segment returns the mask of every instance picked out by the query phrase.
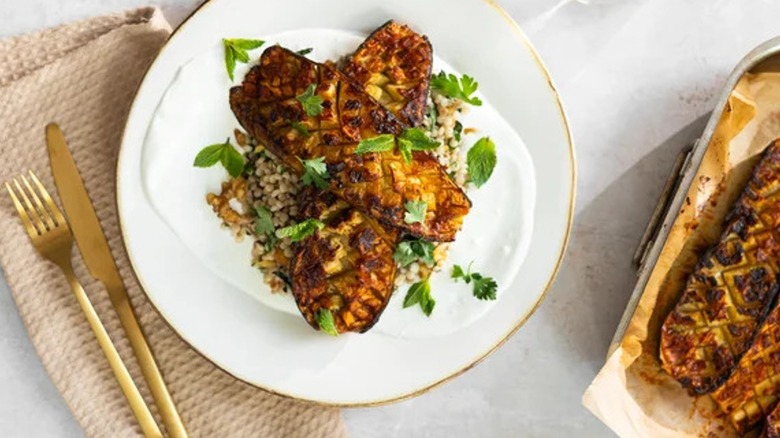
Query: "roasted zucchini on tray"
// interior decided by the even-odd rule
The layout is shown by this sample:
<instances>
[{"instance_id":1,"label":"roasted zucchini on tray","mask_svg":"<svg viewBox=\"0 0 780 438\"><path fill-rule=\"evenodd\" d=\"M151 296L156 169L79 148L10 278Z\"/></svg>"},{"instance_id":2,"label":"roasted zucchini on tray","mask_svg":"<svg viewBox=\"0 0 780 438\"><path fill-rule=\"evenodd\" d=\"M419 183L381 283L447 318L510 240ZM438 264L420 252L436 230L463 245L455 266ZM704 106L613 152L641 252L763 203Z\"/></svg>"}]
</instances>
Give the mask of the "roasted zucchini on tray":
<instances>
[{"instance_id":1,"label":"roasted zucchini on tray","mask_svg":"<svg viewBox=\"0 0 780 438\"><path fill-rule=\"evenodd\" d=\"M775 143L769 146L755 168L750 181L726 219L723 233L719 243L704 254L689 278L684 292L676 306L668 316L662 327L660 355L664 369L696 395L713 391L728 377L745 351L750 347L758 327L771 307L779 287L777 279L780 235L777 230L780 220L780 144Z\"/></svg>"},{"instance_id":2,"label":"roasted zucchini on tray","mask_svg":"<svg viewBox=\"0 0 780 438\"><path fill-rule=\"evenodd\" d=\"M780 394L780 308L776 307L769 315L755 338L753 344L741 359L736 368L726 382L712 393L713 398L738 432L744 433L757 424L774 409Z\"/></svg>"}]
</instances>

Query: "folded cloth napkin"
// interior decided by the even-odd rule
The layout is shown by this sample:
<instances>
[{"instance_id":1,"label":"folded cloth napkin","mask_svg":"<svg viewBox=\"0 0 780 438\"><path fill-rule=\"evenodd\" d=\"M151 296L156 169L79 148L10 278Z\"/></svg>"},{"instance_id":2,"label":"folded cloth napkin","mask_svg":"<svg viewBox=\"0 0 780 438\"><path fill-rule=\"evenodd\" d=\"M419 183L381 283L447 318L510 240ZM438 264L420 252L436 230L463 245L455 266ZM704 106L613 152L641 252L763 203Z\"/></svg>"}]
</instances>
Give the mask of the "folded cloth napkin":
<instances>
[{"instance_id":1,"label":"folded cloth napkin","mask_svg":"<svg viewBox=\"0 0 780 438\"><path fill-rule=\"evenodd\" d=\"M104 229L135 309L191 437L332 437L345 435L339 411L275 396L232 378L192 350L168 327L147 301L133 275L121 241L114 196L116 156L125 120L138 85L147 68L171 31L160 10L149 8L91 19L53 29L0 41L0 181L32 168L55 196L44 140L44 125L52 120L61 124ZM32 248L7 194L0 194L0 263L32 341L48 373L88 437L136 437L142 434L115 379L62 274L52 265L42 260ZM80 259L76 259L77 273L147 402L157 414L132 352L103 288L88 275Z\"/></svg>"}]
</instances>

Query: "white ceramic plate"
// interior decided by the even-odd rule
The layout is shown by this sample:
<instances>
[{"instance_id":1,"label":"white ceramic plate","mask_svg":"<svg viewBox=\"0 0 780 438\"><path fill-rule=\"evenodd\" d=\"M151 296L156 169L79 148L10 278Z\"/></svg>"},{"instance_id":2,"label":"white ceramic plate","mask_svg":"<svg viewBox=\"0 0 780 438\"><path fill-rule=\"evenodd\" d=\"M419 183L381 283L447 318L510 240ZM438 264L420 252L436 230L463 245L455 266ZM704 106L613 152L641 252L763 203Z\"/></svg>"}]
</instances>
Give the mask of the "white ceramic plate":
<instances>
[{"instance_id":1,"label":"white ceramic plate","mask_svg":"<svg viewBox=\"0 0 780 438\"><path fill-rule=\"evenodd\" d=\"M126 247L138 277L153 304L176 331L197 350L226 371L256 386L297 398L338 405L362 405L392 401L417 393L461 372L493 350L523 323L541 300L559 264L568 234L574 198L574 167L572 146L561 106L542 65L516 25L495 5L477 0L380 1L357 0L262 2L247 0L212 0L191 17L172 37L146 75L129 117L118 165L118 205ZM206 192L216 189L225 172L217 168L206 171L190 167L192 158L202 145L223 140L237 124L226 105L229 82L220 63L219 41L224 37L260 38L295 48L298 43L316 48L310 56L318 60L349 52L367 33L391 18L408 24L430 38L437 58L435 68L469 73L478 79L485 106L473 109L464 123L482 128L497 141L499 162L494 178L479 190L468 192L475 205L450 255L450 263L467 264L473 257L479 270L499 280L499 299L494 302L476 302L464 286L455 286L444 272L432 279L437 307L431 320L416 309L401 310L402 291L397 292L376 328L367 334L331 338L311 330L298 315L278 311L290 307L291 299L271 300L258 274L249 267L248 247L234 244L202 200ZM245 67L236 73L239 82Z\"/></svg>"}]
</instances>

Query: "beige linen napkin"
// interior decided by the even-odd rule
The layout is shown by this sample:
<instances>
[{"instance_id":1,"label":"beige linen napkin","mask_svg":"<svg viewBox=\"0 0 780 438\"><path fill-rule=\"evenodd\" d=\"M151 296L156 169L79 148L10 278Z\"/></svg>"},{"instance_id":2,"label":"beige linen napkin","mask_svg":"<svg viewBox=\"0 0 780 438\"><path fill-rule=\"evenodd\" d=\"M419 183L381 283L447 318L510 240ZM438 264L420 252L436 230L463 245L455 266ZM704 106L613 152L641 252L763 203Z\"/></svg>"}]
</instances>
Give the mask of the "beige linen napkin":
<instances>
[{"instance_id":1,"label":"beige linen napkin","mask_svg":"<svg viewBox=\"0 0 780 438\"><path fill-rule=\"evenodd\" d=\"M151 8L97 18L0 42L0 182L27 169L33 169L52 193L57 193L52 180L44 140L44 125L55 120L62 126L107 236L132 300L183 419L192 437L329 437L345 435L338 411L278 397L235 380L190 349L164 322L146 300L135 279L122 245L114 200L116 155L128 110L142 76L171 30L159 11ZM54 266L42 260L31 245L4 190L0 195L0 263L31 339L55 385L89 437L136 437L142 434L63 276ZM104 289L88 276L79 258L75 269L148 403L152 401Z\"/></svg>"}]
</instances>

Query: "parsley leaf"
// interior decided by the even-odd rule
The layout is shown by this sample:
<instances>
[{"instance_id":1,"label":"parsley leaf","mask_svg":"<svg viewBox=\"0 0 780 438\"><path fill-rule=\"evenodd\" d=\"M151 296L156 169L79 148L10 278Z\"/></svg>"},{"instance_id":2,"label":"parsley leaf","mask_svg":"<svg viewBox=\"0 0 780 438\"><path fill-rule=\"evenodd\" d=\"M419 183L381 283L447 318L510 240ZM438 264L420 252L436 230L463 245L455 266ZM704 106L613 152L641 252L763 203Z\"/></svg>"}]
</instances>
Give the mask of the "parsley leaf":
<instances>
[{"instance_id":1,"label":"parsley leaf","mask_svg":"<svg viewBox=\"0 0 780 438\"><path fill-rule=\"evenodd\" d=\"M245 165L243 155L235 149L228 138L225 143L218 144L214 144L207 146L200 151L195 158L193 164L196 167L210 167L220 162L230 175L235 178L241 175Z\"/></svg>"},{"instance_id":2,"label":"parsley leaf","mask_svg":"<svg viewBox=\"0 0 780 438\"><path fill-rule=\"evenodd\" d=\"M483 277L477 273L471 275L473 282L473 295L480 300L495 300L496 296L497 284L493 278L489 277Z\"/></svg>"},{"instance_id":3,"label":"parsley leaf","mask_svg":"<svg viewBox=\"0 0 780 438\"><path fill-rule=\"evenodd\" d=\"M419 260L430 266L434 266L435 262L433 257L434 245L428 241L420 239L416 239L414 240L408 240L400 242L396 248L393 257L395 261L403 267L405 267L418 260Z\"/></svg>"},{"instance_id":4,"label":"parsley leaf","mask_svg":"<svg viewBox=\"0 0 780 438\"><path fill-rule=\"evenodd\" d=\"M330 176L327 171L327 166L324 161L324 157L319 157L308 160L301 160L299 159L303 166L304 170L301 180L304 185L313 185L321 189L326 189L329 185L328 180Z\"/></svg>"},{"instance_id":5,"label":"parsley leaf","mask_svg":"<svg viewBox=\"0 0 780 438\"><path fill-rule=\"evenodd\" d=\"M491 277L484 277L478 273L471 273L471 267L474 262L471 262L465 272L462 267L458 265L454 265L452 270L451 277L456 280L461 279L467 284L473 282L472 289L473 295L480 300L496 300L497 282Z\"/></svg>"},{"instance_id":6,"label":"parsley leaf","mask_svg":"<svg viewBox=\"0 0 780 438\"><path fill-rule=\"evenodd\" d=\"M455 124L453 131L453 136L457 142L460 142L462 137L463 126L460 121L456 121Z\"/></svg>"},{"instance_id":7,"label":"parsley leaf","mask_svg":"<svg viewBox=\"0 0 780 438\"><path fill-rule=\"evenodd\" d=\"M409 201L405 203L405 208L406 212L404 218L404 223L411 224L417 222L424 223L426 213L427 209L427 202L423 201Z\"/></svg>"},{"instance_id":8,"label":"parsley leaf","mask_svg":"<svg viewBox=\"0 0 780 438\"><path fill-rule=\"evenodd\" d=\"M310 132L304 124L300 122L292 122L291 127L297 132L303 136L307 138L311 136Z\"/></svg>"},{"instance_id":9,"label":"parsley leaf","mask_svg":"<svg viewBox=\"0 0 780 438\"><path fill-rule=\"evenodd\" d=\"M312 52L313 50L314 49L310 47L297 51L296 53L299 55L304 56Z\"/></svg>"},{"instance_id":10,"label":"parsley leaf","mask_svg":"<svg viewBox=\"0 0 780 438\"><path fill-rule=\"evenodd\" d=\"M335 321L332 313L329 309L325 308L320 308L315 314L315 318L321 330L326 333L333 336L338 336L338 332L335 325Z\"/></svg>"},{"instance_id":11,"label":"parsley leaf","mask_svg":"<svg viewBox=\"0 0 780 438\"><path fill-rule=\"evenodd\" d=\"M371 138L362 140L359 142L355 151L358 155L371 152L383 152L392 150L395 144L395 137L391 134L383 134Z\"/></svg>"},{"instance_id":12,"label":"parsley leaf","mask_svg":"<svg viewBox=\"0 0 780 438\"><path fill-rule=\"evenodd\" d=\"M222 39L225 55L226 70L231 81L234 81L234 72L237 61L244 63L249 62L249 56L247 52L261 47L265 42L261 40L247 39Z\"/></svg>"},{"instance_id":13,"label":"parsley leaf","mask_svg":"<svg viewBox=\"0 0 780 438\"><path fill-rule=\"evenodd\" d=\"M467 167L470 181L478 188L485 184L490 177L497 163L495 145L489 137L483 137L477 141L467 153Z\"/></svg>"},{"instance_id":14,"label":"parsley leaf","mask_svg":"<svg viewBox=\"0 0 780 438\"><path fill-rule=\"evenodd\" d=\"M302 105L305 112L308 116L317 116L321 114L323 110L323 99L319 96L315 94L316 85L312 82L301 95L296 96L296 98Z\"/></svg>"},{"instance_id":15,"label":"parsley leaf","mask_svg":"<svg viewBox=\"0 0 780 438\"><path fill-rule=\"evenodd\" d=\"M265 249L269 250L274 247L277 240L275 233L275 228L272 217L271 211L265 206L255 207L256 216L255 227L255 232L258 236L262 235L266 235Z\"/></svg>"},{"instance_id":16,"label":"parsley leaf","mask_svg":"<svg viewBox=\"0 0 780 438\"><path fill-rule=\"evenodd\" d=\"M297 242L311 235L316 231L325 227L324 223L316 219L310 218L298 223L276 230L276 236L279 238L290 237L292 242Z\"/></svg>"},{"instance_id":17,"label":"parsley leaf","mask_svg":"<svg viewBox=\"0 0 780 438\"><path fill-rule=\"evenodd\" d=\"M436 304L435 300L432 298L430 285L428 279L426 279L411 285L404 299L403 307L406 308L419 304L426 316L430 316Z\"/></svg>"},{"instance_id":18,"label":"parsley leaf","mask_svg":"<svg viewBox=\"0 0 780 438\"><path fill-rule=\"evenodd\" d=\"M477 96L471 97L478 87L478 83L471 77L465 74L458 80L457 76L453 74L446 74L443 70L437 75L432 75L430 84L432 89L440 92L446 96L452 98L456 98L475 106L482 106L482 102Z\"/></svg>"},{"instance_id":19,"label":"parsley leaf","mask_svg":"<svg viewBox=\"0 0 780 438\"><path fill-rule=\"evenodd\" d=\"M420 151L433 150L440 146L440 143L428 137L423 129L419 128L409 128L404 130L398 140L398 144L399 150L407 163L411 162L412 156L411 152L416 150Z\"/></svg>"}]
</instances>

